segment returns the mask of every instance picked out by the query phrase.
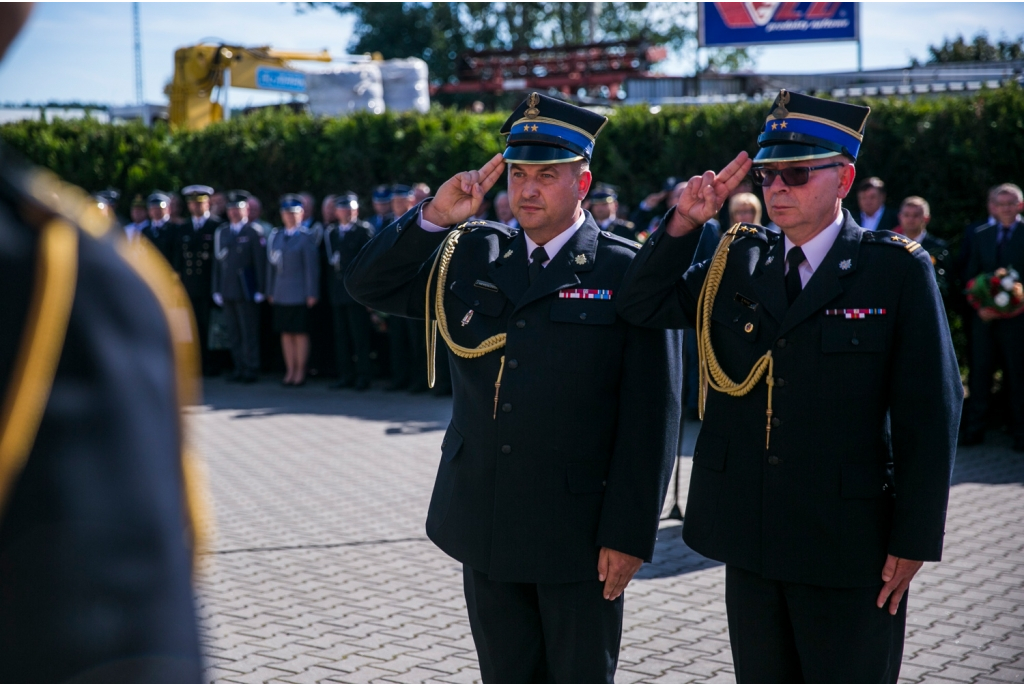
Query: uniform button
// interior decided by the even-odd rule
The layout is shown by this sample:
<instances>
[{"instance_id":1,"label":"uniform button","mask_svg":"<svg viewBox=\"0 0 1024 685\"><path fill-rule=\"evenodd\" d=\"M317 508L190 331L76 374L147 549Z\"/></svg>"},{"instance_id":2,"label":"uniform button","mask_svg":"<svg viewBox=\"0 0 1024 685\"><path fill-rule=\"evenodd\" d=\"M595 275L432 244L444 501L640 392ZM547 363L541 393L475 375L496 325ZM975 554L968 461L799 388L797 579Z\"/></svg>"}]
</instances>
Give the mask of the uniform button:
<instances>
[{"instance_id":1,"label":"uniform button","mask_svg":"<svg viewBox=\"0 0 1024 685\"><path fill-rule=\"evenodd\" d=\"M768 457L768 463L772 465L777 465L782 462L781 461L778 457L773 455Z\"/></svg>"},{"instance_id":2,"label":"uniform button","mask_svg":"<svg viewBox=\"0 0 1024 685\"><path fill-rule=\"evenodd\" d=\"M581 312L583 313L580 313L579 317L581 320L585 320L587 317L587 316L586 312Z\"/></svg>"},{"instance_id":3,"label":"uniform button","mask_svg":"<svg viewBox=\"0 0 1024 685\"><path fill-rule=\"evenodd\" d=\"M852 338L851 340L851 344L855 346L859 345L859 339L857 338Z\"/></svg>"},{"instance_id":4,"label":"uniform button","mask_svg":"<svg viewBox=\"0 0 1024 685\"><path fill-rule=\"evenodd\" d=\"M186 272L187 275L192 275L192 271L191 269L187 269Z\"/></svg>"},{"instance_id":5,"label":"uniform button","mask_svg":"<svg viewBox=\"0 0 1024 685\"><path fill-rule=\"evenodd\" d=\"M506 454L510 454L512 449L510 445L503 445L501 448L502 453L508 455Z\"/></svg>"},{"instance_id":6,"label":"uniform button","mask_svg":"<svg viewBox=\"0 0 1024 685\"><path fill-rule=\"evenodd\" d=\"M778 387L784 387L786 383L784 379L780 378L776 378L775 381L775 385Z\"/></svg>"},{"instance_id":7,"label":"uniform button","mask_svg":"<svg viewBox=\"0 0 1024 685\"><path fill-rule=\"evenodd\" d=\"M512 360L509 360L507 366L511 369L516 369L518 366L518 361L515 359L510 359Z\"/></svg>"},{"instance_id":8,"label":"uniform button","mask_svg":"<svg viewBox=\"0 0 1024 685\"><path fill-rule=\"evenodd\" d=\"M778 340L776 344L778 348L785 348L787 343L785 339L783 338Z\"/></svg>"},{"instance_id":9,"label":"uniform button","mask_svg":"<svg viewBox=\"0 0 1024 685\"><path fill-rule=\"evenodd\" d=\"M511 412L512 410L512 404L510 403L504 403L502 406L502 411L506 413Z\"/></svg>"},{"instance_id":10,"label":"uniform button","mask_svg":"<svg viewBox=\"0 0 1024 685\"><path fill-rule=\"evenodd\" d=\"M518 320L517 320L515 324L517 328L523 329L526 325L526 321L522 319Z\"/></svg>"},{"instance_id":11,"label":"uniform button","mask_svg":"<svg viewBox=\"0 0 1024 685\"><path fill-rule=\"evenodd\" d=\"M774 427L779 427L781 424L781 420L778 418L773 418L771 421L771 425Z\"/></svg>"},{"instance_id":12,"label":"uniform button","mask_svg":"<svg viewBox=\"0 0 1024 685\"><path fill-rule=\"evenodd\" d=\"M607 482L606 481L602 481L602 487L606 487L607 486Z\"/></svg>"}]
</instances>

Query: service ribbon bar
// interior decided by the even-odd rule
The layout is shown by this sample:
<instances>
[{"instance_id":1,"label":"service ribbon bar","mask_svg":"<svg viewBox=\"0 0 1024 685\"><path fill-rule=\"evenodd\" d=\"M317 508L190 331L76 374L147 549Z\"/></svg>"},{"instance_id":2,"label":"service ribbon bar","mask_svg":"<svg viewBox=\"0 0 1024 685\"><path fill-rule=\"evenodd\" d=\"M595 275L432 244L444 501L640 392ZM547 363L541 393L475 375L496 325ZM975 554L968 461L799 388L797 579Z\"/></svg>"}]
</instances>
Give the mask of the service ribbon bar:
<instances>
[{"instance_id":1,"label":"service ribbon bar","mask_svg":"<svg viewBox=\"0 0 1024 685\"><path fill-rule=\"evenodd\" d=\"M863 319L871 315L886 315L886 309L882 308L869 308L867 309L829 309L824 311L826 316L842 316L846 319Z\"/></svg>"},{"instance_id":2,"label":"service ribbon bar","mask_svg":"<svg viewBox=\"0 0 1024 685\"><path fill-rule=\"evenodd\" d=\"M589 299L608 300L612 299L613 290L595 289L565 289L559 291L559 299Z\"/></svg>"}]
</instances>

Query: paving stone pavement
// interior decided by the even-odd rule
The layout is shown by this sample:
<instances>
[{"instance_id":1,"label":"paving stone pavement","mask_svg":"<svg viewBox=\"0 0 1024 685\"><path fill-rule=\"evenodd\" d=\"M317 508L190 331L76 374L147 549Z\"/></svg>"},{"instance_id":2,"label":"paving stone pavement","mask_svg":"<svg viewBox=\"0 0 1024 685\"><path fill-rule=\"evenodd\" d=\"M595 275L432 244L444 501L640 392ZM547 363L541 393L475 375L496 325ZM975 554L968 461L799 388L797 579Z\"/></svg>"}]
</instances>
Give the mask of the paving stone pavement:
<instances>
[{"instance_id":1,"label":"paving stone pavement","mask_svg":"<svg viewBox=\"0 0 1024 685\"><path fill-rule=\"evenodd\" d=\"M216 378L206 385L206 405L195 409L190 423L208 464L217 522L215 549L202 559L199 596L209 680L221 682L472 682L480 678L462 594L460 565L435 548L425 537L423 526L443 433L450 417L450 400L401 393L329 391L321 380L300 389L284 389L267 379L255 386L231 386ZM901 682L1024 682L1024 457L1011 451L1005 435L990 435L990 445L960 450L954 474L943 563L927 564L912 586L905 655ZM734 682L724 603L724 568L684 546L677 521L664 522L653 564L645 565L628 589L617 682ZM689 454L699 426L687 423L683 452ZM680 487L685 499L690 459L680 459Z\"/></svg>"}]
</instances>

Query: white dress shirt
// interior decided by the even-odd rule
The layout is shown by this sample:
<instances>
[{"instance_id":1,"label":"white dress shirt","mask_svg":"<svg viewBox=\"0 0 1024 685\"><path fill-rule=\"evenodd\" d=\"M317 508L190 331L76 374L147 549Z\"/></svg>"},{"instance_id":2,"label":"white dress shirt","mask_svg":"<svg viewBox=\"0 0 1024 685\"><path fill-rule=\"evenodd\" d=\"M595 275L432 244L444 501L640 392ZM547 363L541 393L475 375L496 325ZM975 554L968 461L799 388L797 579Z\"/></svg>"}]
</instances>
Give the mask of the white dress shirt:
<instances>
[{"instance_id":1,"label":"white dress shirt","mask_svg":"<svg viewBox=\"0 0 1024 685\"><path fill-rule=\"evenodd\" d=\"M860 213L861 220L860 223L861 227L870 231L875 231L884 213L885 208L882 205L873 215L868 215L863 212Z\"/></svg>"},{"instance_id":2,"label":"white dress shirt","mask_svg":"<svg viewBox=\"0 0 1024 685\"><path fill-rule=\"evenodd\" d=\"M237 224L230 224L230 228L233 233L237 235L244 226L246 222L242 222Z\"/></svg>"},{"instance_id":3,"label":"white dress shirt","mask_svg":"<svg viewBox=\"0 0 1024 685\"><path fill-rule=\"evenodd\" d=\"M193 216L192 219L194 230L198 230L209 218L211 216L210 212L206 212L201 218Z\"/></svg>"},{"instance_id":4,"label":"white dress shirt","mask_svg":"<svg viewBox=\"0 0 1024 685\"><path fill-rule=\"evenodd\" d=\"M821 264L840 232L844 216L840 211L835 221L802 246L805 259L798 267L801 279L801 286L805 287L816 270ZM788 237L784 237L785 251L787 257L794 245ZM788 273L790 263L786 261L784 270Z\"/></svg>"}]
</instances>

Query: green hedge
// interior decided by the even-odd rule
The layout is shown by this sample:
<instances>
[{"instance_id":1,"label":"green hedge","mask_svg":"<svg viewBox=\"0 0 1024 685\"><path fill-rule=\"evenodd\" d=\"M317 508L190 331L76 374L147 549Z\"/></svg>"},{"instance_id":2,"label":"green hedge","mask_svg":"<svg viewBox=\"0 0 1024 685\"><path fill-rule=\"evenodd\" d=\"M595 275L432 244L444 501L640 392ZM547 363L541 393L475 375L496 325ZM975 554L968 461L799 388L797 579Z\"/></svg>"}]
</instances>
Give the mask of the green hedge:
<instances>
[{"instance_id":1,"label":"green hedge","mask_svg":"<svg viewBox=\"0 0 1024 685\"><path fill-rule=\"evenodd\" d=\"M504 146L497 132L506 114L474 114L436 109L427 115L354 115L343 118L321 118L272 110L214 125L200 132L171 133L165 126L105 125L93 121L21 122L0 127L0 139L67 179L91 191L111 186L122 189L122 212L133 194L203 182L222 189L245 188L263 199L271 221L277 197L285 191L308 190L318 197L350 188L365 198L376 183L425 181L435 188L455 171L476 167ZM1024 171L1024 90L1013 86L972 96L917 100L874 100L858 168L859 176L877 175L887 181L891 205L912 193L931 201L934 233L955 240L967 222L984 216L986 188L1003 181L1021 182ZM597 179L619 186L622 202L633 206L669 176L687 177L711 167L717 169L743 148L752 153L768 104L663 107L656 115L644 107L619 107L599 138L592 167Z\"/></svg>"}]
</instances>

